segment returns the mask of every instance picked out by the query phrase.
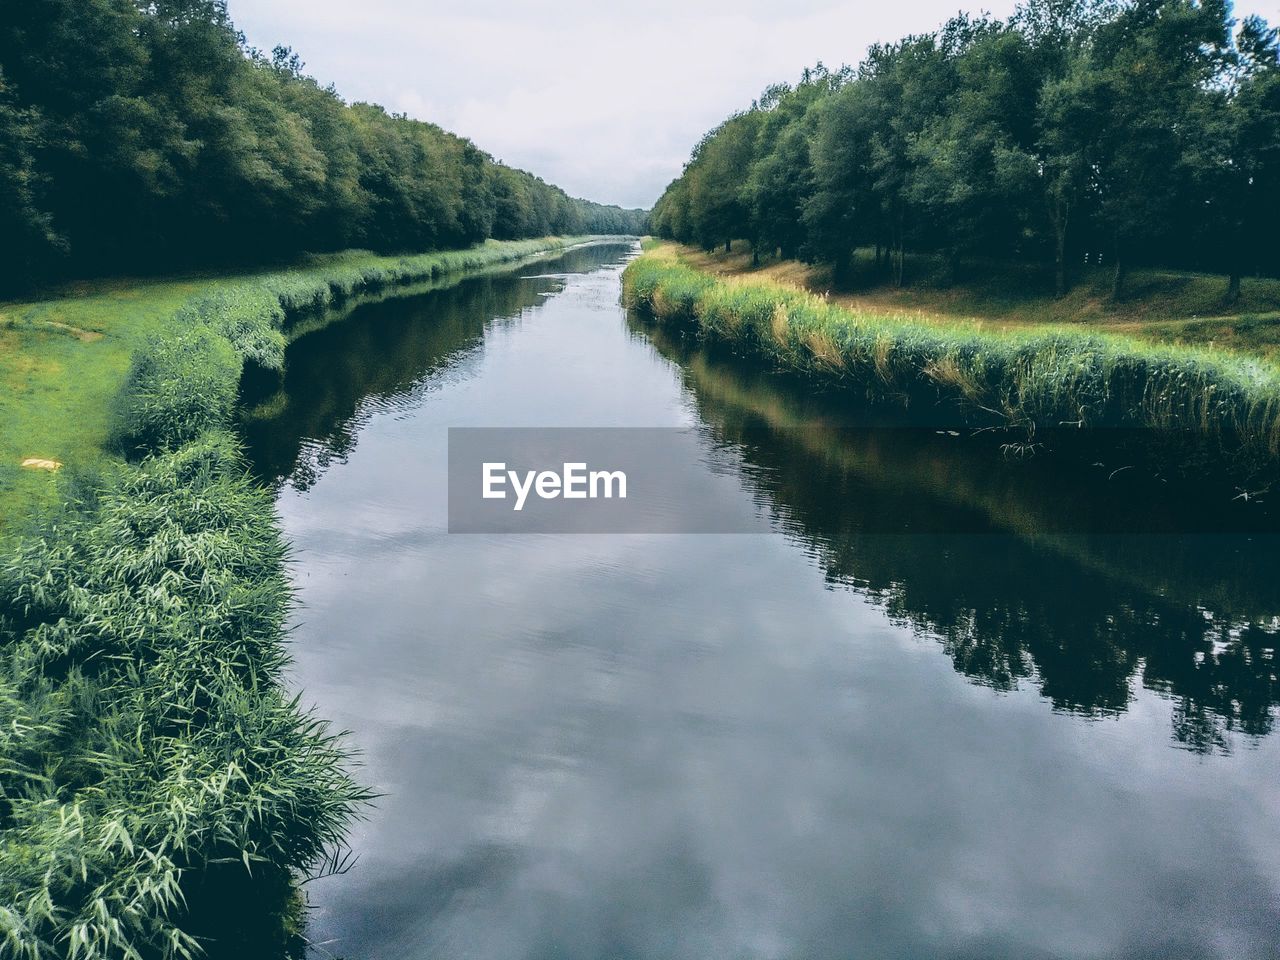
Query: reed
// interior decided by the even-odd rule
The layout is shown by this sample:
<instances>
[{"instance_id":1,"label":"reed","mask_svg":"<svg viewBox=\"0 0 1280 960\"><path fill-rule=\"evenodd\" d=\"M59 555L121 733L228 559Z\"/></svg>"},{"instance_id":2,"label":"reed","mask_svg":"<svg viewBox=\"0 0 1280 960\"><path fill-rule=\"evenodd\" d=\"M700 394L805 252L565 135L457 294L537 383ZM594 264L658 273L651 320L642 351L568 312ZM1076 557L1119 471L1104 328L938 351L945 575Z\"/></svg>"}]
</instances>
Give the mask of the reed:
<instances>
[{"instance_id":1,"label":"reed","mask_svg":"<svg viewBox=\"0 0 1280 960\"><path fill-rule=\"evenodd\" d=\"M341 742L284 691L283 627L291 596L285 569L286 554L269 494L251 485L230 435L211 432L171 452L116 472L91 511L52 519L44 537L29 540L0 566L0 608L10 611L0 636L5 654L0 670L0 796L0 954L24 958L190 957L203 951L183 920L193 908L208 913L209 903L192 903L193 878L212 868L241 872L244 888L259 888L271 878L312 867L334 846L367 794L350 778ZM243 921L228 911L223 919L230 931ZM286 903L256 907L284 914Z\"/></svg>"},{"instance_id":2,"label":"reed","mask_svg":"<svg viewBox=\"0 0 1280 960\"><path fill-rule=\"evenodd\" d=\"M300 317L318 315L354 296L559 250L589 238L545 238L521 241L490 241L469 249L391 258L356 251L320 258L315 264L290 271L257 275L233 284L222 285L183 304L165 330L153 334L134 355L128 378L118 398L112 445L131 456L172 448L231 422L241 369L246 362L271 370L282 370L290 326Z\"/></svg>"},{"instance_id":3,"label":"reed","mask_svg":"<svg viewBox=\"0 0 1280 960\"><path fill-rule=\"evenodd\" d=\"M851 311L806 291L775 284L716 278L692 268L661 248L647 253L629 265L623 277L624 303L661 319L693 323L703 335L739 344L785 368L861 387L871 394L907 402L950 401L965 419L976 424L1000 423L1032 431L1059 426L1139 428L1209 436L1250 462L1280 460L1280 370L1264 360L1192 347L1162 345L1128 337L1061 327L988 331L969 326L924 323L910 317Z\"/></svg>"}]
</instances>

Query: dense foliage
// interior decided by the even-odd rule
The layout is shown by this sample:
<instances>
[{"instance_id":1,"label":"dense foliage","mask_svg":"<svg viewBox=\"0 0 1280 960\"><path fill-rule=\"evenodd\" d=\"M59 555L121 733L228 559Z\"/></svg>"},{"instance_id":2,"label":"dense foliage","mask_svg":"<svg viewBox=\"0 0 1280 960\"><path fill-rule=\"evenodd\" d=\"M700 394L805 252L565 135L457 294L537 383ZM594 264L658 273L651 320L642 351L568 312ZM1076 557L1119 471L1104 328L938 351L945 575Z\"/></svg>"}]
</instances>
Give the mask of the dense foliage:
<instances>
[{"instance_id":1,"label":"dense foliage","mask_svg":"<svg viewBox=\"0 0 1280 960\"><path fill-rule=\"evenodd\" d=\"M740 238L765 251L848 267L855 247L875 247L878 267L902 284L907 251L936 253L951 270L964 259L1022 259L1055 266L1057 288L1065 291L1073 263L1114 265L1117 294L1131 262L1218 270L1232 275L1228 297L1238 296L1241 273L1280 273L1280 251L1273 234L1280 217L1280 42L1275 31L1257 16L1235 25L1223 0L1029 0L1008 20L960 15L935 32L872 47L858 70L807 70L798 86L773 86L754 104L707 134L653 210L651 225L657 234L710 248Z\"/></svg>"},{"instance_id":2,"label":"dense foliage","mask_svg":"<svg viewBox=\"0 0 1280 960\"><path fill-rule=\"evenodd\" d=\"M228 19L224 0L25 0L5 5L0 26L0 289L27 279L239 261L283 260L297 253L357 247L383 252L462 247L487 238L639 232L644 213L575 199L530 174L501 165L466 139L365 103L348 104L304 73L296 55L282 47L269 56L247 47Z\"/></svg>"}]
</instances>

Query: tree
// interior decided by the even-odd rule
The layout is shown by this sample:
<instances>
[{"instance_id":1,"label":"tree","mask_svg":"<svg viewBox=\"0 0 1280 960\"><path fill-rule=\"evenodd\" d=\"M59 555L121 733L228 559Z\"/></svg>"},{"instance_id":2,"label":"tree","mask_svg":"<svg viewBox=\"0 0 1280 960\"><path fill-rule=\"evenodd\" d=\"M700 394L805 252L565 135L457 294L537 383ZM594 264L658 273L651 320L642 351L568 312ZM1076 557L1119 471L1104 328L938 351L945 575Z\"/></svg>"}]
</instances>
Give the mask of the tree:
<instances>
[{"instance_id":1,"label":"tree","mask_svg":"<svg viewBox=\"0 0 1280 960\"><path fill-rule=\"evenodd\" d=\"M18 108L13 101L2 72L0 72L0 261L29 274L65 251L65 240L53 230L51 215L43 207L47 182L37 172L35 158L40 138L41 118L37 111Z\"/></svg>"},{"instance_id":2,"label":"tree","mask_svg":"<svg viewBox=\"0 0 1280 960\"><path fill-rule=\"evenodd\" d=\"M819 63L813 68L806 68L797 86L778 84L768 88L752 109L761 112L754 150L755 157L743 193L752 231L753 256L758 259L759 249L780 250L785 257L795 257L806 243L802 211L812 195L814 185L810 149L813 127L811 109L846 82L852 73L846 68L834 74Z\"/></svg>"},{"instance_id":3,"label":"tree","mask_svg":"<svg viewBox=\"0 0 1280 960\"><path fill-rule=\"evenodd\" d=\"M1111 238L1114 260L1113 297L1120 297L1136 241L1153 241L1177 212L1178 200L1189 191L1188 147L1197 100L1220 72L1227 43L1227 12L1224 0L1137 0L1100 28L1091 48L1090 68L1097 73L1091 89L1101 106L1091 150L1100 205L1099 216Z\"/></svg>"},{"instance_id":4,"label":"tree","mask_svg":"<svg viewBox=\"0 0 1280 960\"><path fill-rule=\"evenodd\" d=\"M798 86L773 86L749 109L707 134L655 208L652 225L659 233L709 247L740 236L763 248L829 262L838 281L847 271L859 246L874 246L877 268L887 249L890 281L904 283L907 249L938 255L951 268L976 255L1028 261L1051 270L1058 295L1066 293L1073 254L1109 248L1115 267L1113 294L1121 297L1131 261L1229 270L1228 298L1236 298L1245 269L1277 269L1269 231L1280 216L1280 89L1277 34L1258 18L1247 18L1232 43L1226 0L1026 0L1007 21L957 15L937 31L871 47L857 72L808 71Z\"/></svg>"},{"instance_id":5,"label":"tree","mask_svg":"<svg viewBox=\"0 0 1280 960\"><path fill-rule=\"evenodd\" d=\"M646 214L577 201L532 175L504 167L469 141L427 124L362 104L346 105L332 88L320 87L291 48L277 47L269 56L246 46L219 0L22 0L0 17L0 223L8 250L0 287L12 289L35 276L54 277L124 270L139 272L236 261L258 262L355 245L389 252L474 243L500 230L505 237L600 228L633 233L641 230Z\"/></svg>"},{"instance_id":6,"label":"tree","mask_svg":"<svg viewBox=\"0 0 1280 960\"><path fill-rule=\"evenodd\" d=\"M732 239L751 236L750 207L743 190L754 155L755 138L760 120L759 111L753 110L734 115L706 136L695 149L686 175L690 176L689 207L694 234L703 247L710 249L722 243L727 251Z\"/></svg>"},{"instance_id":7,"label":"tree","mask_svg":"<svg viewBox=\"0 0 1280 960\"><path fill-rule=\"evenodd\" d=\"M1016 251L1029 224L1026 211L1032 206L1035 186L1033 169L1036 93L1041 83L1037 64L1026 40L1016 31L995 21L958 18L949 25L951 36L944 48L955 69L954 90L941 113L931 118L910 147L917 168L909 188L911 201L936 228L933 243L943 251L951 272L962 253L1008 256Z\"/></svg>"},{"instance_id":8,"label":"tree","mask_svg":"<svg viewBox=\"0 0 1280 960\"><path fill-rule=\"evenodd\" d=\"M1210 210L1213 230L1224 239L1225 263L1229 278L1224 300L1229 305L1240 298L1241 276L1247 266L1262 267L1262 257L1274 247L1274 227L1280 220L1280 38L1260 17L1249 17L1242 24L1233 49L1228 84L1210 90L1200 99L1192 131L1195 139L1189 155L1201 194Z\"/></svg>"}]
</instances>

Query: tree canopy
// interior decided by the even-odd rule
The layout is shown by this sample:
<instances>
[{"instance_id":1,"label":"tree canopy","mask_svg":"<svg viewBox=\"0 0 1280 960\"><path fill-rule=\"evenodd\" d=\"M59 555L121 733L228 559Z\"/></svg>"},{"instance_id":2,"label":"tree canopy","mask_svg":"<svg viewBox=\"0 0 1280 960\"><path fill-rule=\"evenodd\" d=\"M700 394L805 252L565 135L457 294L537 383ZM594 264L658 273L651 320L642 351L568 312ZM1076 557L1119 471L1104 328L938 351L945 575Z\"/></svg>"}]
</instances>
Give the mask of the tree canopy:
<instances>
[{"instance_id":1,"label":"tree canopy","mask_svg":"<svg viewBox=\"0 0 1280 960\"><path fill-rule=\"evenodd\" d=\"M7 6L0 29L0 287L57 277L287 258L302 252L357 247L390 253L462 246L484 239L556 234L639 233L645 213L578 200L533 175L502 165L466 139L371 104L346 104L335 90L307 76L297 55L282 46L268 54L249 47L230 21L224 0L24 0Z\"/></svg>"},{"instance_id":2,"label":"tree canopy","mask_svg":"<svg viewBox=\"0 0 1280 960\"><path fill-rule=\"evenodd\" d=\"M1280 248L1273 235L1280 218L1280 45L1276 31L1258 16L1235 23L1224 0L1028 0L1007 20L960 14L936 31L872 47L858 70L807 69L799 84L773 86L752 106L707 134L650 215L654 233L711 248L734 239L748 239L756 249L847 267L855 247L872 247L891 280L902 283L906 250L939 255L948 266L965 257L1053 264L1059 292L1069 284L1071 266L1088 257L1114 266L1118 293L1131 262L1217 270L1231 274L1228 297L1237 297L1242 272L1280 273Z\"/></svg>"}]
</instances>

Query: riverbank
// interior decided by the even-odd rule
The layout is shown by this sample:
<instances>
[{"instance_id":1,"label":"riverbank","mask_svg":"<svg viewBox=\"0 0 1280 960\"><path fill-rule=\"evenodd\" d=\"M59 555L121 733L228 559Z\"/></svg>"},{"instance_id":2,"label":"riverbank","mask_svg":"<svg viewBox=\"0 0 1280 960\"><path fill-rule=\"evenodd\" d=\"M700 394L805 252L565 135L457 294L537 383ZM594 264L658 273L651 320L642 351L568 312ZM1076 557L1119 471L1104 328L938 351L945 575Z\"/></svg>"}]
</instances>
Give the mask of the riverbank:
<instances>
[{"instance_id":1,"label":"riverbank","mask_svg":"<svg viewBox=\"0 0 1280 960\"><path fill-rule=\"evenodd\" d=\"M758 455L766 446L781 451L759 472L774 501L803 510L817 551L845 540L876 538L876 529L910 529L935 535L921 538L931 544L949 542L957 552L982 551L965 543L970 524L1020 541L1042 556L1052 554L1078 571L1069 576L1095 575L1151 602L1184 604L1233 629L1242 624L1269 625L1278 603L1272 569L1276 523L1253 504L1196 500L1193 512L1168 488L1119 460L1001 457L997 438L963 437L955 431L855 428L867 418L862 405L835 391L814 391L808 382L747 361L727 348L698 340L635 312L628 321L664 357L677 364L704 421L717 425L717 437ZM836 516L806 504L800 490L824 484L857 491L865 507L838 512L860 518L844 535L824 530ZM855 551L854 565L865 566L878 551ZM883 581L910 580L910 563ZM1232 539L1232 527L1257 535ZM1046 599L1071 594L1045 589ZM984 571L980 563L961 567ZM879 556L890 550L888 536Z\"/></svg>"},{"instance_id":2,"label":"riverbank","mask_svg":"<svg viewBox=\"0 0 1280 960\"><path fill-rule=\"evenodd\" d=\"M891 283L883 262L877 267L874 250L861 248L852 256L846 281L836 285L829 266L763 256L757 261L748 244L735 241L729 253L677 246L682 261L706 273L779 283L826 295L837 305L856 311L907 315L928 323L965 326L994 331L1049 325L1069 326L1097 332L1116 333L1164 344L1205 346L1280 360L1280 279L1245 277L1238 300L1227 305L1222 297L1228 278L1218 275L1155 269L1132 270L1126 296L1118 301L1111 296L1112 272L1102 266L1084 267L1065 296L1056 296L1041 270L1004 263L969 264L963 277L946 279L947 265L941 258L919 255L905 257L910 282L901 287Z\"/></svg>"},{"instance_id":3,"label":"riverbank","mask_svg":"<svg viewBox=\"0 0 1280 960\"><path fill-rule=\"evenodd\" d=\"M930 322L910 313L856 309L795 286L748 276L715 275L691 265L680 247L651 243L645 255L630 265L623 277L625 302L662 320L692 322L703 335L733 343L788 369L863 389L872 397L912 406L944 405L948 415L973 426L1016 428L1015 443L1030 444L1039 432L1064 427L1121 427L1211 442L1217 455L1232 459L1232 471L1248 477L1272 470L1280 454L1280 369L1264 359L1203 348L1157 344L1121 335L1059 325L990 330L974 324Z\"/></svg>"},{"instance_id":4,"label":"riverbank","mask_svg":"<svg viewBox=\"0 0 1280 960\"><path fill-rule=\"evenodd\" d=\"M551 238L508 242L490 241L469 249L403 257L380 256L358 251L313 257L297 268L228 276L197 276L156 280L116 280L70 286L40 300L0 304L0 537L20 526L26 517L54 507L62 497L54 471L21 466L24 461L39 460L91 475L119 459L117 428L122 413L118 402L135 358L151 343L207 325L210 320L224 325L237 338L236 353L268 367L279 366L285 342L283 326L296 316L315 314L358 295L561 249L587 238ZM219 389L209 398L218 405L213 419L224 419L235 386L226 380L237 360L227 357Z\"/></svg>"},{"instance_id":5,"label":"riverbank","mask_svg":"<svg viewBox=\"0 0 1280 960\"><path fill-rule=\"evenodd\" d=\"M286 549L269 495L249 481L230 426L244 364L280 369L291 322L363 293L561 249L580 241L551 237L399 259L353 253L317 259L300 270L132 287L114 283L80 298L5 307L10 344L0 372L15 389L6 395L0 451L44 456L69 466L70 481L41 476L47 486L5 485L5 517L46 509L34 536L23 539L0 566L0 640L7 654L0 675L0 905L0 939L6 954L28 958L210 955L277 957L301 951L298 877L330 856L368 795L352 778L341 741L286 693L284 624L291 602Z\"/></svg>"}]
</instances>

